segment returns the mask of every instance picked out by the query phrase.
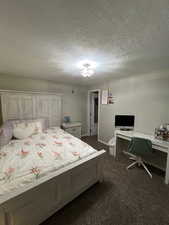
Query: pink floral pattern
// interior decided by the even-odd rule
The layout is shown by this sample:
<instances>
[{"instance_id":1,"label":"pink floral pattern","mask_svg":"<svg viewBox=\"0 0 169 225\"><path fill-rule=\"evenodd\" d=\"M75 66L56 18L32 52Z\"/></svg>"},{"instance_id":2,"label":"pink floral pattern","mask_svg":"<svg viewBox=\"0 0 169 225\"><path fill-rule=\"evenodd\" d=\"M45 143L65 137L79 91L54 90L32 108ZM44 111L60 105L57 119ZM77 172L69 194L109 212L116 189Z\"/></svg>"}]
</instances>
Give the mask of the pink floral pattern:
<instances>
[{"instance_id":1,"label":"pink floral pattern","mask_svg":"<svg viewBox=\"0 0 169 225\"><path fill-rule=\"evenodd\" d=\"M54 144L61 146L64 144L61 142L54 141Z\"/></svg>"},{"instance_id":2,"label":"pink floral pattern","mask_svg":"<svg viewBox=\"0 0 169 225\"><path fill-rule=\"evenodd\" d=\"M36 177L37 179L40 174L40 168L36 167L34 167L31 169L31 173L35 175Z\"/></svg>"},{"instance_id":3,"label":"pink floral pattern","mask_svg":"<svg viewBox=\"0 0 169 225\"><path fill-rule=\"evenodd\" d=\"M21 153L21 157L26 157L29 153L30 152L22 149L20 153Z\"/></svg>"},{"instance_id":4,"label":"pink floral pattern","mask_svg":"<svg viewBox=\"0 0 169 225\"><path fill-rule=\"evenodd\" d=\"M71 153L75 156L80 156L80 153L75 151Z\"/></svg>"},{"instance_id":5,"label":"pink floral pattern","mask_svg":"<svg viewBox=\"0 0 169 225\"><path fill-rule=\"evenodd\" d=\"M11 177L15 170L15 168L10 167L5 171L5 175L7 179L11 178Z\"/></svg>"},{"instance_id":6,"label":"pink floral pattern","mask_svg":"<svg viewBox=\"0 0 169 225\"><path fill-rule=\"evenodd\" d=\"M55 157L56 157L56 158L60 156L60 153L58 152L53 152Z\"/></svg>"},{"instance_id":7,"label":"pink floral pattern","mask_svg":"<svg viewBox=\"0 0 169 225\"><path fill-rule=\"evenodd\" d=\"M43 158L43 153L41 152L37 152L38 156L41 158Z\"/></svg>"},{"instance_id":8,"label":"pink floral pattern","mask_svg":"<svg viewBox=\"0 0 169 225\"><path fill-rule=\"evenodd\" d=\"M38 143L35 145L41 147L39 148L43 148L47 145L43 143Z\"/></svg>"}]
</instances>

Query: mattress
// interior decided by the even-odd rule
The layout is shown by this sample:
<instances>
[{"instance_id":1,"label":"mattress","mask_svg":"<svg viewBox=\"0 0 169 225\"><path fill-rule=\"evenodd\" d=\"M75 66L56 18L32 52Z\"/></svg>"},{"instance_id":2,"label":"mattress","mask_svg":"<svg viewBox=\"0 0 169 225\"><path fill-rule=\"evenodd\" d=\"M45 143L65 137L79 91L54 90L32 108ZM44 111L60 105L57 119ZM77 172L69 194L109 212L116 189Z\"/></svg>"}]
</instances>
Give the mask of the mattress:
<instances>
[{"instance_id":1,"label":"mattress","mask_svg":"<svg viewBox=\"0 0 169 225\"><path fill-rule=\"evenodd\" d=\"M5 145L0 151L0 195L6 194L11 191L28 184L32 182L36 182L40 177L46 176L50 173L68 165L86 157L96 152L96 150L90 146L79 139L69 134L58 127L54 127L49 129L42 133L37 134L23 140L11 140L9 144Z\"/></svg>"}]
</instances>

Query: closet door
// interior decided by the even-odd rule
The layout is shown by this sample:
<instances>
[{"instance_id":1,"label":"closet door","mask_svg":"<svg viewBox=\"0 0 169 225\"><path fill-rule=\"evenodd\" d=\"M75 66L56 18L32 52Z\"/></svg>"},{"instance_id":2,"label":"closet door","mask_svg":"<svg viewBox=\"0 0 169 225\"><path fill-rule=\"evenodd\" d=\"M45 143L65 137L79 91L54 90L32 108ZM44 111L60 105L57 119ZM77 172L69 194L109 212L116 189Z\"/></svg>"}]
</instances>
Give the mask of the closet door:
<instances>
[{"instance_id":1,"label":"closet door","mask_svg":"<svg viewBox=\"0 0 169 225\"><path fill-rule=\"evenodd\" d=\"M49 125L50 126L60 126L61 124L61 96L52 94L37 94L15 93L10 92L1 94L2 108L3 122L10 119L25 119L40 118L44 118L48 119Z\"/></svg>"},{"instance_id":2,"label":"closet door","mask_svg":"<svg viewBox=\"0 0 169 225\"><path fill-rule=\"evenodd\" d=\"M51 108L50 106L51 110L50 114L51 116L51 121L50 119L51 126L60 126L61 124L61 98L57 96L50 96L52 97L51 100L50 105L51 103Z\"/></svg>"},{"instance_id":3,"label":"closet door","mask_svg":"<svg viewBox=\"0 0 169 225\"><path fill-rule=\"evenodd\" d=\"M35 96L35 112L36 118L45 118L49 119L50 113L49 102L48 104L49 100L49 97L47 96L37 96L39 95Z\"/></svg>"},{"instance_id":4,"label":"closet door","mask_svg":"<svg viewBox=\"0 0 169 225\"><path fill-rule=\"evenodd\" d=\"M25 119L30 119L34 117L34 109L33 105L34 101L33 102L34 98L34 97L30 95L22 95L20 98L20 105L19 103L20 109L20 117L18 118Z\"/></svg>"},{"instance_id":5,"label":"closet door","mask_svg":"<svg viewBox=\"0 0 169 225\"><path fill-rule=\"evenodd\" d=\"M36 96L36 101L35 99L36 105L35 103L36 113L35 112L37 118L38 117L47 118L49 122L49 126L60 126L61 120L61 100L60 96L50 95L42 95L40 96Z\"/></svg>"},{"instance_id":6,"label":"closet door","mask_svg":"<svg viewBox=\"0 0 169 225\"><path fill-rule=\"evenodd\" d=\"M23 119L32 118L33 116L33 98L31 95L15 94L2 94L1 98L2 106L2 111L3 121L5 121L9 119Z\"/></svg>"}]
</instances>

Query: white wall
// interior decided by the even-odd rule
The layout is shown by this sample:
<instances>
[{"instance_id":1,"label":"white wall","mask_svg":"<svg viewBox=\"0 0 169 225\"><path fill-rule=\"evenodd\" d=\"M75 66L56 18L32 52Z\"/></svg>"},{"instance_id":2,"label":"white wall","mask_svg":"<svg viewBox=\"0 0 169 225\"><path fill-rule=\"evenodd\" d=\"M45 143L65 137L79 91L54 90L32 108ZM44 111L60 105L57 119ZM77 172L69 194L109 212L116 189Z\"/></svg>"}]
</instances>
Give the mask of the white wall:
<instances>
[{"instance_id":1,"label":"white wall","mask_svg":"<svg viewBox=\"0 0 169 225\"><path fill-rule=\"evenodd\" d=\"M162 123L169 122L169 73L157 73L155 74L137 75L134 77L116 80L111 80L101 85L92 86L88 89L100 88L101 90L109 88L112 92L116 99L115 104L111 105L101 105L100 114L99 139L106 142L110 139L113 133L114 129L113 125L113 121L115 114L134 114L136 117L135 130L146 133L153 134L155 128Z\"/></svg>"},{"instance_id":2,"label":"white wall","mask_svg":"<svg viewBox=\"0 0 169 225\"><path fill-rule=\"evenodd\" d=\"M63 116L71 116L72 121L81 121L82 123L82 134L86 134L86 120L87 115L85 110L86 108L87 97L86 88L75 85L59 84L59 83L42 80L38 80L22 78L18 77L6 76L2 75L4 76L0 76L0 89L7 90L13 90L34 91L52 91L63 94ZM0 123L1 121L1 111L0 113ZM75 93L72 93L72 89L73 91Z\"/></svg>"},{"instance_id":3,"label":"white wall","mask_svg":"<svg viewBox=\"0 0 169 225\"><path fill-rule=\"evenodd\" d=\"M63 116L71 116L71 120L74 121L81 121L82 123L82 135L83 135L87 133L87 115L86 110L87 94L85 89L83 92L79 91L75 91L74 95L73 93L72 95L71 91L67 93L64 93L63 98Z\"/></svg>"},{"instance_id":4,"label":"white wall","mask_svg":"<svg viewBox=\"0 0 169 225\"><path fill-rule=\"evenodd\" d=\"M16 90L39 91L54 91L58 93L63 93L63 116L70 115L73 121L82 121L82 133L87 134L87 90L99 89L103 90L109 87L116 99L115 104L111 105L101 105L100 112L99 139L106 142L110 139L114 131L113 120L115 114L136 114L136 119L135 130L146 133L154 133L154 128L162 123L169 122L169 73L160 73L141 75L137 75L133 77L116 80L113 79L100 85L97 85L86 88L74 85L60 84L54 82L13 77L5 76L0 76L0 89ZM71 93L73 89L75 93Z\"/></svg>"}]
</instances>

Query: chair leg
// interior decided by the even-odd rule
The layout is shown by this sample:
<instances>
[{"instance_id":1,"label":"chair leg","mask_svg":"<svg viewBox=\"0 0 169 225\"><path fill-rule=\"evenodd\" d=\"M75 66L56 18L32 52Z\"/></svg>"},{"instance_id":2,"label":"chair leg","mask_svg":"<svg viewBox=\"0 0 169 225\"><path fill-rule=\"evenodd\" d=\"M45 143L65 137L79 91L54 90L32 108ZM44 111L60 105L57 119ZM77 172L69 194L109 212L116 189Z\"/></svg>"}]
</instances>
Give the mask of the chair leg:
<instances>
[{"instance_id":1,"label":"chair leg","mask_svg":"<svg viewBox=\"0 0 169 225\"><path fill-rule=\"evenodd\" d=\"M134 156L130 154L130 158L128 159L134 160L136 161L131 164L126 168L127 170L137 164L139 165L137 166L141 166L141 164L146 171L150 177L151 179L152 177L152 175L142 160L142 158L140 157ZM124 152L125 154L127 153L125 152Z\"/></svg>"},{"instance_id":2,"label":"chair leg","mask_svg":"<svg viewBox=\"0 0 169 225\"><path fill-rule=\"evenodd\" d=\"M130 168L137 164L137 161L134 162L127 167L128 170Z\"/></svg>"},{"instance_id":3,"label":"chair leg","mask_svg":"<svg viewBox=\"0 0 169 225\"><path fill-rule=\"evenodd\" d=\"M151 179L152 177L152 175L148 169L142 161L141 164L146 171L150 177Z\"/></svg>"},{"instance_id":4,"label":"chair leg","mask_svg":"<svg viewBox=\"0 0 169 225\"><path fill-rule=\"evenodd\" d=\"M128 159L135 160L137 159L133 157L131 157Z\"/></svg>"}]
</instances>

